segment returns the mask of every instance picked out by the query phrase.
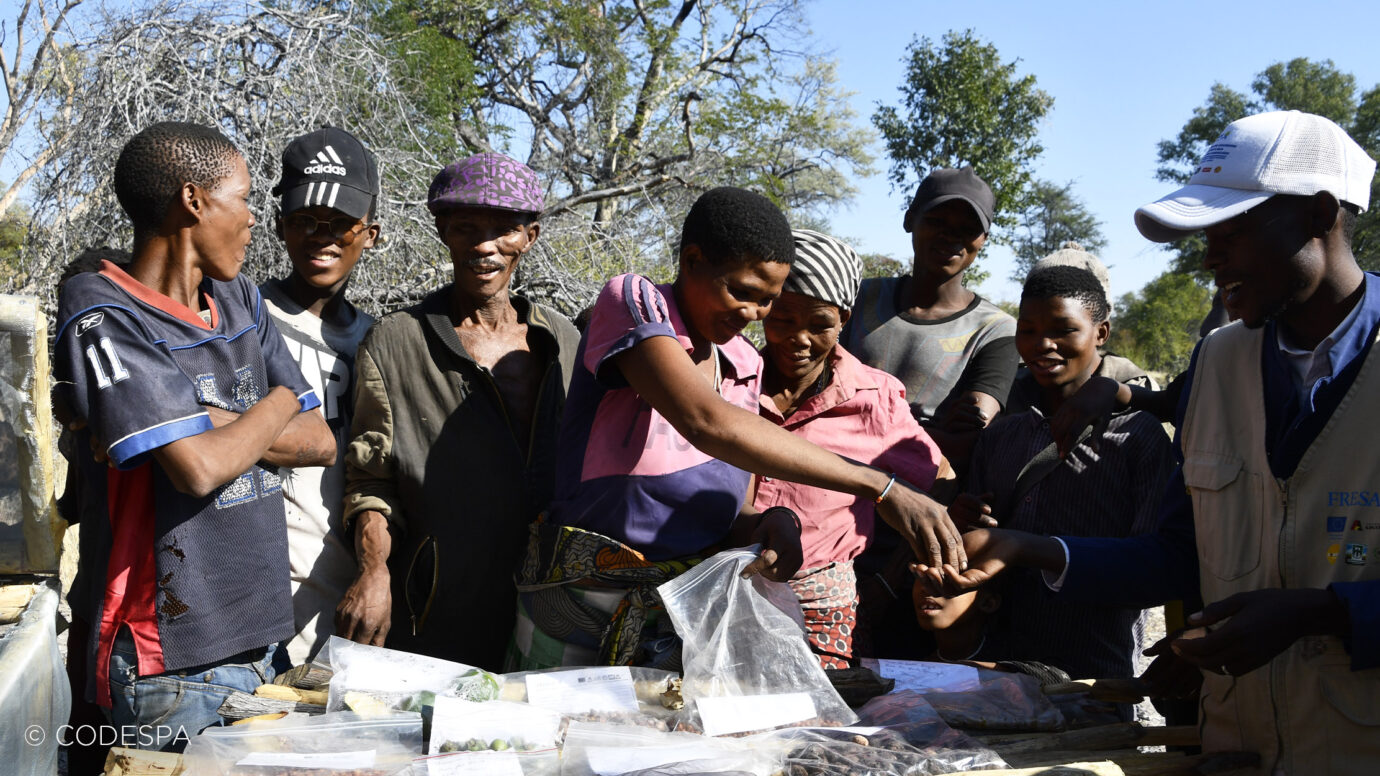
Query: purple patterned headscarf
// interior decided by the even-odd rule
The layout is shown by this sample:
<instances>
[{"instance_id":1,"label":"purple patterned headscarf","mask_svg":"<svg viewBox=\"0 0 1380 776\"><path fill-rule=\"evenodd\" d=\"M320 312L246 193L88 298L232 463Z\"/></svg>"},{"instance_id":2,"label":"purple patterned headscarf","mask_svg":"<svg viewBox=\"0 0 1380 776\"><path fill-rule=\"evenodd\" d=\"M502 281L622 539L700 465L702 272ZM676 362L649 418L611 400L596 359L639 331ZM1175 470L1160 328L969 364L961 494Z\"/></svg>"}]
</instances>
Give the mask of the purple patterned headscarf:
<instances>
[{"instance_id":1,"label":"purple patterned headscarf","mask_svg":"<svg viewBox=\"0 0 1380 776\"><path fill-rule=\"evenodd\" d=\"M539 214L543 209L543 193L535 172L526 165L501 154L489 152L478 154L446 166L436 175L429 188L427 206L433 215L443 209L460 206L477 206Z\"/></svg>"}]
</instances>

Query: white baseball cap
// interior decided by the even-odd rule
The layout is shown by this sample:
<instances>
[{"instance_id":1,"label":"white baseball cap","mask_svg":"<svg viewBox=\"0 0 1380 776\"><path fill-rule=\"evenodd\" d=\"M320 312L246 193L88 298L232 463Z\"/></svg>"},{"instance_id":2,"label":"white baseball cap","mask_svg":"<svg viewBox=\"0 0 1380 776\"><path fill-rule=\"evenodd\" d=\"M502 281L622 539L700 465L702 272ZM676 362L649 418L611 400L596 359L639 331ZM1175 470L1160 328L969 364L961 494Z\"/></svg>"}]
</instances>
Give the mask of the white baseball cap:
<instances>
[{"instance_id":1,"label":"white baseball cap","mask_svg":"<svg viewBox=\"0 0 1380 776\"><path fill-rule=\"evenodd\" d=\"M1254 115L1233 121L1207 150L1185 187L1135 211L1136 226L1148 240L1167 243L1236 216L1277 194L1311 195L1323 190L1366 211L1376 163L1342 128L1324 117L1297 111L1278 111Z\"/></svg>"}]
</instances>

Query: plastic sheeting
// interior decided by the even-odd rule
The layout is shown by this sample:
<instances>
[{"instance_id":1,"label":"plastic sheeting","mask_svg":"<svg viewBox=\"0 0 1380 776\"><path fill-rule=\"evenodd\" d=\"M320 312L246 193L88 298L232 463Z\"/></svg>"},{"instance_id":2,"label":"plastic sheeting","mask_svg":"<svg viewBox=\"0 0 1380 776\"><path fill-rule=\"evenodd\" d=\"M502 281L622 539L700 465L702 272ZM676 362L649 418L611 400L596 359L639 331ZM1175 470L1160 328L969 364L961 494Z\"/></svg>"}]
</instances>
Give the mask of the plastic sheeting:
<instances>
[{"instance_id":1,"label":"plastic sheeting","mask_svg":"<svg viewBox=\"0 0 1380 776\"><path fill-rule=\"evenodd\" d=\"M49 401L49 381L46 320L34 297L0 295L0 574L54 573L58 567L58 540L53 499L53 430Z\"/></svg>"},{"instance_id":2,"label":"plastic sheeting","mask_svg":"<svg viewBox=\"0 0 1380 776\"><path fill-rule=\"evenodd\" d=\"M52 776L57 773L59 739L67 734L65 728L71 709L71 692L57 642L56 623L58 596L55 582L41 584L18 623L5 627L0 638L0 723L0 751L4 757L3 773L18 776Z\"/></svg>"}]
</instances>

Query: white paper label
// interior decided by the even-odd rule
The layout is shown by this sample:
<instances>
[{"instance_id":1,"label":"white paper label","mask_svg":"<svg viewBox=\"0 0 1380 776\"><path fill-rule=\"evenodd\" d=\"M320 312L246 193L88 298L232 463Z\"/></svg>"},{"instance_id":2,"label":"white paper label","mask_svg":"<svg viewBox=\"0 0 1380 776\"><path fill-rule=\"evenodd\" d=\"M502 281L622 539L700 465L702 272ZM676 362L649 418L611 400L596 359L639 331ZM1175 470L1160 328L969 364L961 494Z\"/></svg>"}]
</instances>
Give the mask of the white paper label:
<instances>
[{"instance_id":1,"label":"white paper label","mask_svg":"<svg viewBox=\"0 0 1380 776\"><path fill-rule=\"evenodd\" d=\"M614 711L637 712L638 706L630 668L625 666L602 668L588 668L550 673L530 674L526 677L528 703L561 713L578 714L593 711Z\"/></svg>"},{"instance_id":2,"label":"white paper label","mask_svg":"<svg viewBox=\"0 0 1380 776\"><path fill-rule=\"evenodd\" d=\"M341 680L340 687L355 690L382 692L393 694L418 692L424 690L437 690L444 687L469 670L468 666L408 654L406 661L397 660L391 650L381 650L375 651L358 650L352 657L347 667L334 675Z\"/></svg>"},{"instance_id":3,"label":"white paper label","mask_svg":"<svg viewBox=\"0 0 1380 776\"><path fill-rule=\"evenodd\" d=\"M892 678L896 680L895 690L912 690L920 693L943 692L962 692L981 688L978 668L965 665L931 662L882 659L878 660L864 659L861 665L872 669L884 678Z\"/></svg>"},{"instance_id":4,"label":"white paper label","mask_svg":"<svg viewBox=\"0 0 1380 776\"><path fill-rule=\"evenodd\" d=\"M557 712L523 703L499 701L475 702L446 697L437 697L432 718L429 754L440 754L441 747L448 742L454 742L464 746L470 739L478 739L488 746L494 739L502 739L515 749L521 744L533 749L554 749L561 718Z\"/></svg>"},{"instance_id":5,"label":"white paper label","mask_svg":"<svg viewBox=\"0 0 1380 776\"><path fill-rule=\"evenodd\" d=\"M426 763L428 776L523 776L522 766L515 752L474 752L452 754L426 758L420 761Z\"/></svg>"},{"instance_id":6,"label":"white paper label","mask_svg":"<svg viewBox=\"0 0 1380 776\"><path fill-rule=\"evenodd\" d=\"M818 715L809 693L789 693L784 694L720 697L703 697L696 699L697 708L701 717L705 735L716 736L754 730L764 730L812 718Z\"/></svg>"},{"instance_id":7,"label":"white paper label","mask_svg":"<svg viewBox=\"0 0 1380 776\"><path fill-rule=\"evenodd\" d=\"M675 763L680 763L695 760L714 760L731 755L723 749L701 744L684 744L672 746L631 747L589 747L585 751L590 770L596 776L613 776Z\"/></svg>"},{"instance_id":8,"label":"white paper label","mask_svg":"<svg viewBox=\"0 0 1380 776\"><path fill-rule=\"evenodd\" d=\"M274 752L252 752L235 764L239 766L260 766L289 767L315 769L348 769L371 768L375 767L376 749L347 752L309 753Z\"/></svg>"}]
</instances>

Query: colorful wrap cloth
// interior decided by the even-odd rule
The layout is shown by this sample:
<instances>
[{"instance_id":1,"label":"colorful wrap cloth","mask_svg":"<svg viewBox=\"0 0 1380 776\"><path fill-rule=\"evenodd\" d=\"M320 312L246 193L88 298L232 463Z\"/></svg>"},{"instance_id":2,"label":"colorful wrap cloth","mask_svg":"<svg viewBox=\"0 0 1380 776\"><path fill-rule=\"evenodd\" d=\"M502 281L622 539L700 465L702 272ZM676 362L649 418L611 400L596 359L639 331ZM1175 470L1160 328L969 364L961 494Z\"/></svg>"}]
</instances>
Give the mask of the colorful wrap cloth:
<instances>
[{"instance_id":1,"label":"colorful wrap cloth","mask_svg":"<svg viewBox=\"0 0 1380 776\"><path fill-rule=\"evenodd\" d=\"M507 659L507 671L532 670L569 665L636 665L679 671L680 646L655 588L688 570L703 559L694 557L652 562L630 547L600 534L539 520L531 525L528 547L517 578L517 623Z\"/></svg>"},{"instance_id":2,"label":"colorful wrap cloth","mask_svg":"<svg viewBox=\"0 0 1380 776\"><path fill-rule=\"evenodd\" d=\"M826 669L849 668L853 653L853 639L857 621L857 582L852 559L798 572L789 584L800 601L804 617L811 649L818 656L821 666Z\"/></svg>"}]
</instances>

